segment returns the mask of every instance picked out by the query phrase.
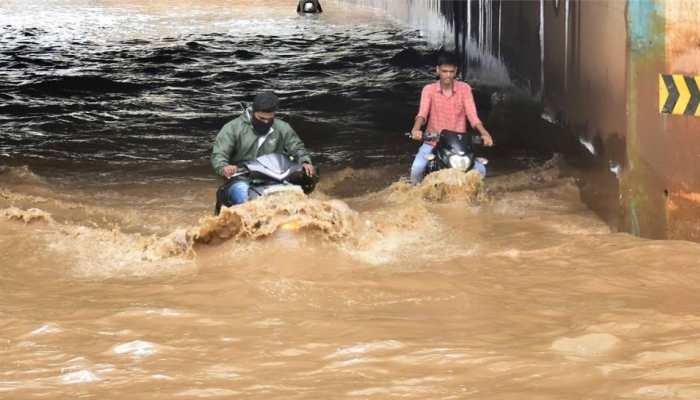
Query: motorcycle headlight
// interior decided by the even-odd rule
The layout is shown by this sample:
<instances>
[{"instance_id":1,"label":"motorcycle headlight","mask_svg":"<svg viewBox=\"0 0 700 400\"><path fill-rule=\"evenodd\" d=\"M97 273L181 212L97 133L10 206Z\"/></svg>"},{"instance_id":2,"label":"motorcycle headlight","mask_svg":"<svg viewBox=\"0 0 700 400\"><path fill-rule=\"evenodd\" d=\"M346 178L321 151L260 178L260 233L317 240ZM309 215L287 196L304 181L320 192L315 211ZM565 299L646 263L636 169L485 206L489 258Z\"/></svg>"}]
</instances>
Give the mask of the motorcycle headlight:
<instances>
[{"instance_id":1,"label":"motorcycle headlight","mask_svg":"<svg viewBox=\"0 0 700 400\"><path fill-rule=\"evenodd\" d=\"M451 168L458 169L465 171L470 167L471 163L471 159L467 156L466 156L453 155L449 157L449 163Z\"/></svg>"}]
</instances>

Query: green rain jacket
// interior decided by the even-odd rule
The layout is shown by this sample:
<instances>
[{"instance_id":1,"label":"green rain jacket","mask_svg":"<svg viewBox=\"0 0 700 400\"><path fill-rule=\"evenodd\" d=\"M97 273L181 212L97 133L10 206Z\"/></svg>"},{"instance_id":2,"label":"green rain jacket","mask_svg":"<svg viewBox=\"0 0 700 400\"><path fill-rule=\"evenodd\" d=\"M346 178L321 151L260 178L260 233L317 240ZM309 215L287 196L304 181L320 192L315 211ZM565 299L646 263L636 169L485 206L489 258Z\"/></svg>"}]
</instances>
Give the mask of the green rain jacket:
<instances>
[{"instance_id":1,"label":"green rain jacket","mask_svg":"<svg viewBox=\"0 0 700 400\"><path fill-rule=\"evenodd\" d=\"M261 137L256 135L250 120L252 113L252 109L248 109L238 117L224 125L216 137L213 147L211 163L217 175L223 176L223 168L227 165L233 165L254 159L262 155L273 153L282 153L293 157L300 162L312 163L310 157L301 140L289 124L277 118L274 119L271 131L259 149L257 140Z\"/></svg>"}]
</instances>

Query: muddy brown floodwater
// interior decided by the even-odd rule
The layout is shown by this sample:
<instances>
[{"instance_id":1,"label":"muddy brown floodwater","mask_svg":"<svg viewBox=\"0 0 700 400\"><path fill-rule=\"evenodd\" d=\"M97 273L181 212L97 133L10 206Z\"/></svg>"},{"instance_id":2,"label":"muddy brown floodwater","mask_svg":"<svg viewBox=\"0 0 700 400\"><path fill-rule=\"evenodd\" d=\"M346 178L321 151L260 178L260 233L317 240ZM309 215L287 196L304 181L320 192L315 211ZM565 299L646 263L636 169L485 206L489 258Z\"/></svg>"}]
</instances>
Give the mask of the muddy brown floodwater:
<instances>
[{"instance_id":1,"label":"muddy brown floodwater","mask_svg":"<svg viewBox=\"0 0 700 400\"><path fill-rule=\"evenodd\" d=\"M551 164L482 181L475 175L436 174L415 189L400 180L384 188L351 197L333 197L334 188L393 172L392 168L330 172L312 197L273 197L225 210L219 218L209 216L213 193L209 182L174 185L125 185L109 190L101 183L56 187L24 167L5 168L0 176L0 261L0 398L84 396L90 398L376 398L493 399L656 398L692 399L700 395L698 360L700 356L699 271L700 246L695 243L645 240L611 230L581 203L575 182Z\"/></svg>"},{"instance_id":2,"label":"muddy brown floodwater","mask_svg":"<svg viewBox=\"0 0 700 400\"><path fill-rule=\"evenodd\" d=\"M192 7L169 1L45 1L0 3L0 83L0 358L0 399L65 398L118 399L495 399L700 399L700 245L691 242L646 240L613 231L581 202L579 189L569 167L558 158L507 171L496 158L485 181L477 175L445 172L428 176L423 184L413 188L404 182L415 145L401 149L388 139L387 119L402 117L407 125L416 106L395 99L416 98L427 76L416 69L386 66L412 37L376 13L324 3L325 16L299 19L293 12L295 1L276 1L253 7L247 2L203 1ZM249 73L256 65L281 86L284 108L322 169L321 183L310 197L282 194L225 210L219 218L211 217L216 183L207 162L213 135L249 95L267 84Z\"/></svg>"}]
</instances>

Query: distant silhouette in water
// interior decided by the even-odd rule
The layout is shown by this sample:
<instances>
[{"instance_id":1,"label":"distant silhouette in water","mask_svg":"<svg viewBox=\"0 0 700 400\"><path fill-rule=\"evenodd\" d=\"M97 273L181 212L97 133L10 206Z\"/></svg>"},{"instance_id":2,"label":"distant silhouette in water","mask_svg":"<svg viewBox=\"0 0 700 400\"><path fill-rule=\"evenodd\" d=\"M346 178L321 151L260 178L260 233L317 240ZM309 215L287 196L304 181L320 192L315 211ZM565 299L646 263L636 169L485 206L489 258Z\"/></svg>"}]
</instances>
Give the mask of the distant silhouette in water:
<instances>
[{"instance_id":1,"label":"distant silhouette in water","mask_svg":"<svg viewBox=\"0 0 700 400\"><path fill-rule=\"evenodd\" d=\"M323 12L321 5L319 0L299 0L297 8L297 13L319 13Z\"/></svg>"}]
</instances>

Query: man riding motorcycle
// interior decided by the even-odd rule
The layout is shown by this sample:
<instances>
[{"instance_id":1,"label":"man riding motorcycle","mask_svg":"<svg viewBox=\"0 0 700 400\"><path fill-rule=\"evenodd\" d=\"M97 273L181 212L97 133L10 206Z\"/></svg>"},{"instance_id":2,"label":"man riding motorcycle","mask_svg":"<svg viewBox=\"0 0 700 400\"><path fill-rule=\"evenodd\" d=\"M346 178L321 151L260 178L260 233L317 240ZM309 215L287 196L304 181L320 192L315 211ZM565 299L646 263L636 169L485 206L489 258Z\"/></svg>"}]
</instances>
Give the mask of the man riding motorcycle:
<instances>
[{"instance_id":1,"label":"man riding motorcycle","mask_svg":"<svg viewBox=\"0 0 700 400\"><path fill-rule=\"evenodd\" d=\"M305 172L309 176L314 175L315 171L310 157L301 140L288 123L274 117L280 101L274 93L267 91L255 96L252 108L248 108L238 117L224 125L216 137L213 147L211 158L211 163L217 175L230 179L238 170L237 164L254 159L262 155L273 153L282 153L293 157L302 164ZM247 179L239 177L228 187L227 194L229 203L235 205L245 203L248 199L248 192L250 188L250 183Z\"/></svg>"},{"instance_id":2,"label":"man riding motorcycle","mask_svg":"<svg viewBox=\"0 0 700 400\"><path fill-rule=\"evenodd\" d=\"M439 78L438 82L428 84L422 90L419 109L410 136L415 140L423 140L422 126L427 122L427 132L437 132L445 130L462 134L467 132L466 119L479 133L485 146L493 146L493 140L478 117L471 88L467 83L456 80L457 68L457 59L452 53L441 53L438 57L436 73ZM415 185L422 181L428 162L428 156L432 153L436 142L427 141L423 143L415 157L411 169L411 183ZM473 167L484 177L486 170L484 163L476 161Z\"/></svg>"},{"instance_id":3,"label":"man riding motorcycle","mask_svg":"<svg viewBox=\"0 0 700 400\"><path fill-rule=\"evenodd\" d=\"M299 0L297 7L297 13L319 13L323 12L321 5L319 0Z\"/></svg>"}]
</instances>

